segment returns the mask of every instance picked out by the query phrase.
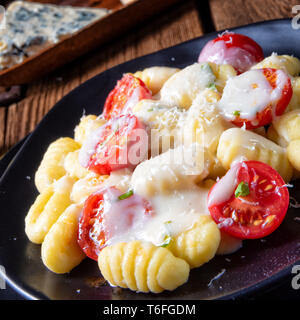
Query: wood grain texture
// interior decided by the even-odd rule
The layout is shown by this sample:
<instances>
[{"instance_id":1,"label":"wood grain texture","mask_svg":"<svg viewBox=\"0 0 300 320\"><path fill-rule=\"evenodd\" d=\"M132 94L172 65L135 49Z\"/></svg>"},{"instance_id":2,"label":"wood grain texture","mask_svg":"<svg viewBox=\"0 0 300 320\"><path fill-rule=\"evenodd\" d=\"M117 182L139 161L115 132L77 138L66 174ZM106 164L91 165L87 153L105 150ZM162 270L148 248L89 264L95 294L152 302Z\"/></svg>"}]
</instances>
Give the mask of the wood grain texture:
<instances>
[{"instance_id":1,"label":"wood grain texture","mask_svg":"<svg viewBox=\"0 0 300 320\"><path fill-rule=\"evenodd\" d=\"M0 109L0 153L4 152L34 129L37 124L53 105L65 95L78 85L102 71L121 63L135 58L185 41L201 35L202 30L194 0L188 0L183 2L152 19L141 24L139 27L132 30L126 35L111 42L103 46L65 66L42 80L34 82L28 86L26 98L20 102L12 105L10 107Z\"/></svg>"},{"instance_id":2,"label":"wood grain texture","mask_svg":"<svg viewBox=\"0 0 300 320\"><path fill-rule=\"evenodd\" d=\"M296 0L247 0L249 1L241 0L209 0L210 2L211 14L216 30L222 30L260 21L282 18L292 17L292 7L300 2Z\"/></svg>"}]
</instances>

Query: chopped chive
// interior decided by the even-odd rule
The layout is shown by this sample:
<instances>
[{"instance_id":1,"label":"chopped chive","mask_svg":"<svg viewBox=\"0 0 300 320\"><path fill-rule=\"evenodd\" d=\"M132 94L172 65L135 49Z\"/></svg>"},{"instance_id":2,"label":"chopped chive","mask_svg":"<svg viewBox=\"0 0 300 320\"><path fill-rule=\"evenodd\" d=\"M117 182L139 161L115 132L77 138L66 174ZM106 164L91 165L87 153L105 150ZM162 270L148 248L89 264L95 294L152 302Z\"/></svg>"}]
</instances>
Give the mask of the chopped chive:
<instances>
[{"instance_id":1,"label":"chopped chive","mask_svg":"<svg viewBox=\"0 0 300 320\"><path fill-rule=\"evenodd\" d=\"M250 194L249 186L247 182L243 182L243 180L237 187L235 191L235 196L236 198L242 196L242 197L246 196Z\"/></svg>"},{"instance_id":2,"label":"chopped chive","mask_svg":"<svg viewBox=\"0 0 300 320\"><path fill-rule=\"evenodd\" d=\"M208 63L203 63L205 64L202 64L200 68L205 71L207 71L211 73L213 73L212 69Z\"/></svg>"},{"instance_id":3,"label":"chopped chive","mask_svg":"<svg viewBox=\"0 0 300 320\"><path fill-rule=\"evenodd\" d=\"M171 243L172 239L172 237L171 236L167 234L166 236L165 234L163 245L162 243L161 247L166 247Z\"/></svg>"},{"instance_id":4,"label":"chopped chive","mask_svg":"<svg viewBox=\"0 0 300 320\"><path fill-rule=\"evenodd\" d=\"M146 111L151 112L155 109L151 108L150 108Z\"/></svg>"},{"instance_id":5,"label":"chopped chive","mask_svg":"<svg viewBox=\"0 0 300 320\"><path fill-rule=\"evenodd\" d=\"M233 112L233 115L236 116L240 116L240 111L237 110Z\"/></svg>"},{"instance_id":6,"label":"chopped chive","mask_svg":"<svg viewBox=\"0 0 300 320\"><path fill-rule=\"evenodd\" d=\"M132 196L134 194L133 190L129 190L129 191L123 194L118 197L119 200L123 200L128 198Z\"/></svg>"},{"instance_id":7,"label":"chopped chive","mask_svg":"<svg viewBox=\"0 0 300 320\"><path fill-rule=\"evenodd\" d=\"M216 86L214 82L208 85L209 90L210 89L216 90Z\"/></svg>"}]
</instances>

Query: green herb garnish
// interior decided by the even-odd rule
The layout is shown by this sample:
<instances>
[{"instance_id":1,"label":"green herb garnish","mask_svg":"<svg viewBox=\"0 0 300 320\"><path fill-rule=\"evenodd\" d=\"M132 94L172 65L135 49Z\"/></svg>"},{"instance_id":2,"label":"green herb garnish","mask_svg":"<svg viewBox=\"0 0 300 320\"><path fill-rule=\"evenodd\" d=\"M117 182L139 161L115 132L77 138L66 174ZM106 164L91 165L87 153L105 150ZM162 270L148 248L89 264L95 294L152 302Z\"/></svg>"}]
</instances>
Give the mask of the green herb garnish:
<instances>
[{"instance_id":1,"label":"green herb garnish","mask_svg":"<svg viewBox=\"0 0 300 320\"><path fill-rule=\"evenodd\" d=\"M129 190L129 191L123 194L118 197L119 200L123 200L128 198L132 196L134 194L133 190Z\"/></svg>"},{"instance_id":2,"label":"green herb garnish","mask_svg":"<svg viewBox=\"0 0 300 320\"><path fill-rule=\"evenodd\" d=\"M241 196L244 197L250 194L249 186L247 182L243 182L243 180L237 187L235 191L235 196L236 198Z\"/></svg>"},{"instance_id":3,"label":"green herb garnish","mask_svg":"<svg viewBox=\"0 0 300 320\"><path fill-rule=\"evenodd\" d=\"M162 247L166 247L171 243L172 239L172 238L168 233L167 236L166 234L164 238L163 242L164 241L162 245L160 246Z\"/></svg>"},{"instance_id":4,"label":"green herb garnish","mask_svg":"<svg viewBox=\"0 0 300 320\"><path fill-rule=\"evenodd\" d=\"M237 110L233 112L233 115L236 116L240 116L240 111Z\"/></svg>"},{"instance_id":5,"label":"green herb garnish","mask_svg":"<svg viewBox=\"0 0 300 320\"><path fill-rule=\"evenodd\" d=\"M212 69L208 63L205 63L200 66L201 70L207 71L208 72L213 73Z\"/></svg>"},{"instance_id":6,"label":"green herb garnish","mask_svg":"<svg viewBox=\"0 0 300 320\"><path fill-rule=\"evenodd\" d=\"M217 90L215 83L214 82L210 84L208 86L209 89Z\"/></svg>"}]
</instances>

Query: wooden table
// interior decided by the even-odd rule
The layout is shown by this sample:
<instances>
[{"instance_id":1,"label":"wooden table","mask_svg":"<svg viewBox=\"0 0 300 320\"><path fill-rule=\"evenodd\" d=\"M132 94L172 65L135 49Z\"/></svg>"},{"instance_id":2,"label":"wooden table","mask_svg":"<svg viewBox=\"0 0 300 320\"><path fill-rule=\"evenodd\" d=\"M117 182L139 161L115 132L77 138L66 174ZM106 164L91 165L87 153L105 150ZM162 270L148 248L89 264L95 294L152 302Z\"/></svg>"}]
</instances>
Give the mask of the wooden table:
<instances>
[{"instance_id":1,"label":"wooden table","mask_svg":"<svg viewBox=\"0 0 300 320\"><path fill-rule=\"evenodd\" d=\"M259 21L288 17L292 17L292 7L300 1L293 0L208 0L185 0L179 4L131 31L124 36L118 38L79 59L41 80L28 85L26 97L20 102L7 107L0 108L0 154L2 154L33 130L37 124L53 105L71 90L83 82L97 74L109 68L126 61L182 42L202 35L208 32L225 29Z\"/></svg>"}]
</instances>

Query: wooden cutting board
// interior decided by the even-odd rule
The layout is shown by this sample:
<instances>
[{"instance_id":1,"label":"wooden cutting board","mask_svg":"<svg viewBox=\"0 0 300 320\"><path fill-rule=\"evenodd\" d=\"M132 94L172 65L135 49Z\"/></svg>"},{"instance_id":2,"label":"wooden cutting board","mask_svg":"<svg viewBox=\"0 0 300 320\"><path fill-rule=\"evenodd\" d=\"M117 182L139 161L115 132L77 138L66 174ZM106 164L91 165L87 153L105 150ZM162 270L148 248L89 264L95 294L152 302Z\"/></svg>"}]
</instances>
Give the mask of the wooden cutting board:
<instances>
[{"instance_id":1,"label":"wooden cutting board","mask_svg":"<svg viewBox=\"0 0 300 320\"><path fill-rule=\"evenodd\" d=\"M93 23L74 34L67 37L62 41L43 50L37 55L27 58L21 63L0 72L0 86L10 86L18 84L25 84L35 80L82 55L117 36L121 36L125 32L161 11L182 0L137 0L127 5L122 4L119 0L41 0L37 1L33 0L28 0L32 2L49 3L60 5L68 5L110 9L112 12L103 18Z\"/></svg>"}]
</instances>

